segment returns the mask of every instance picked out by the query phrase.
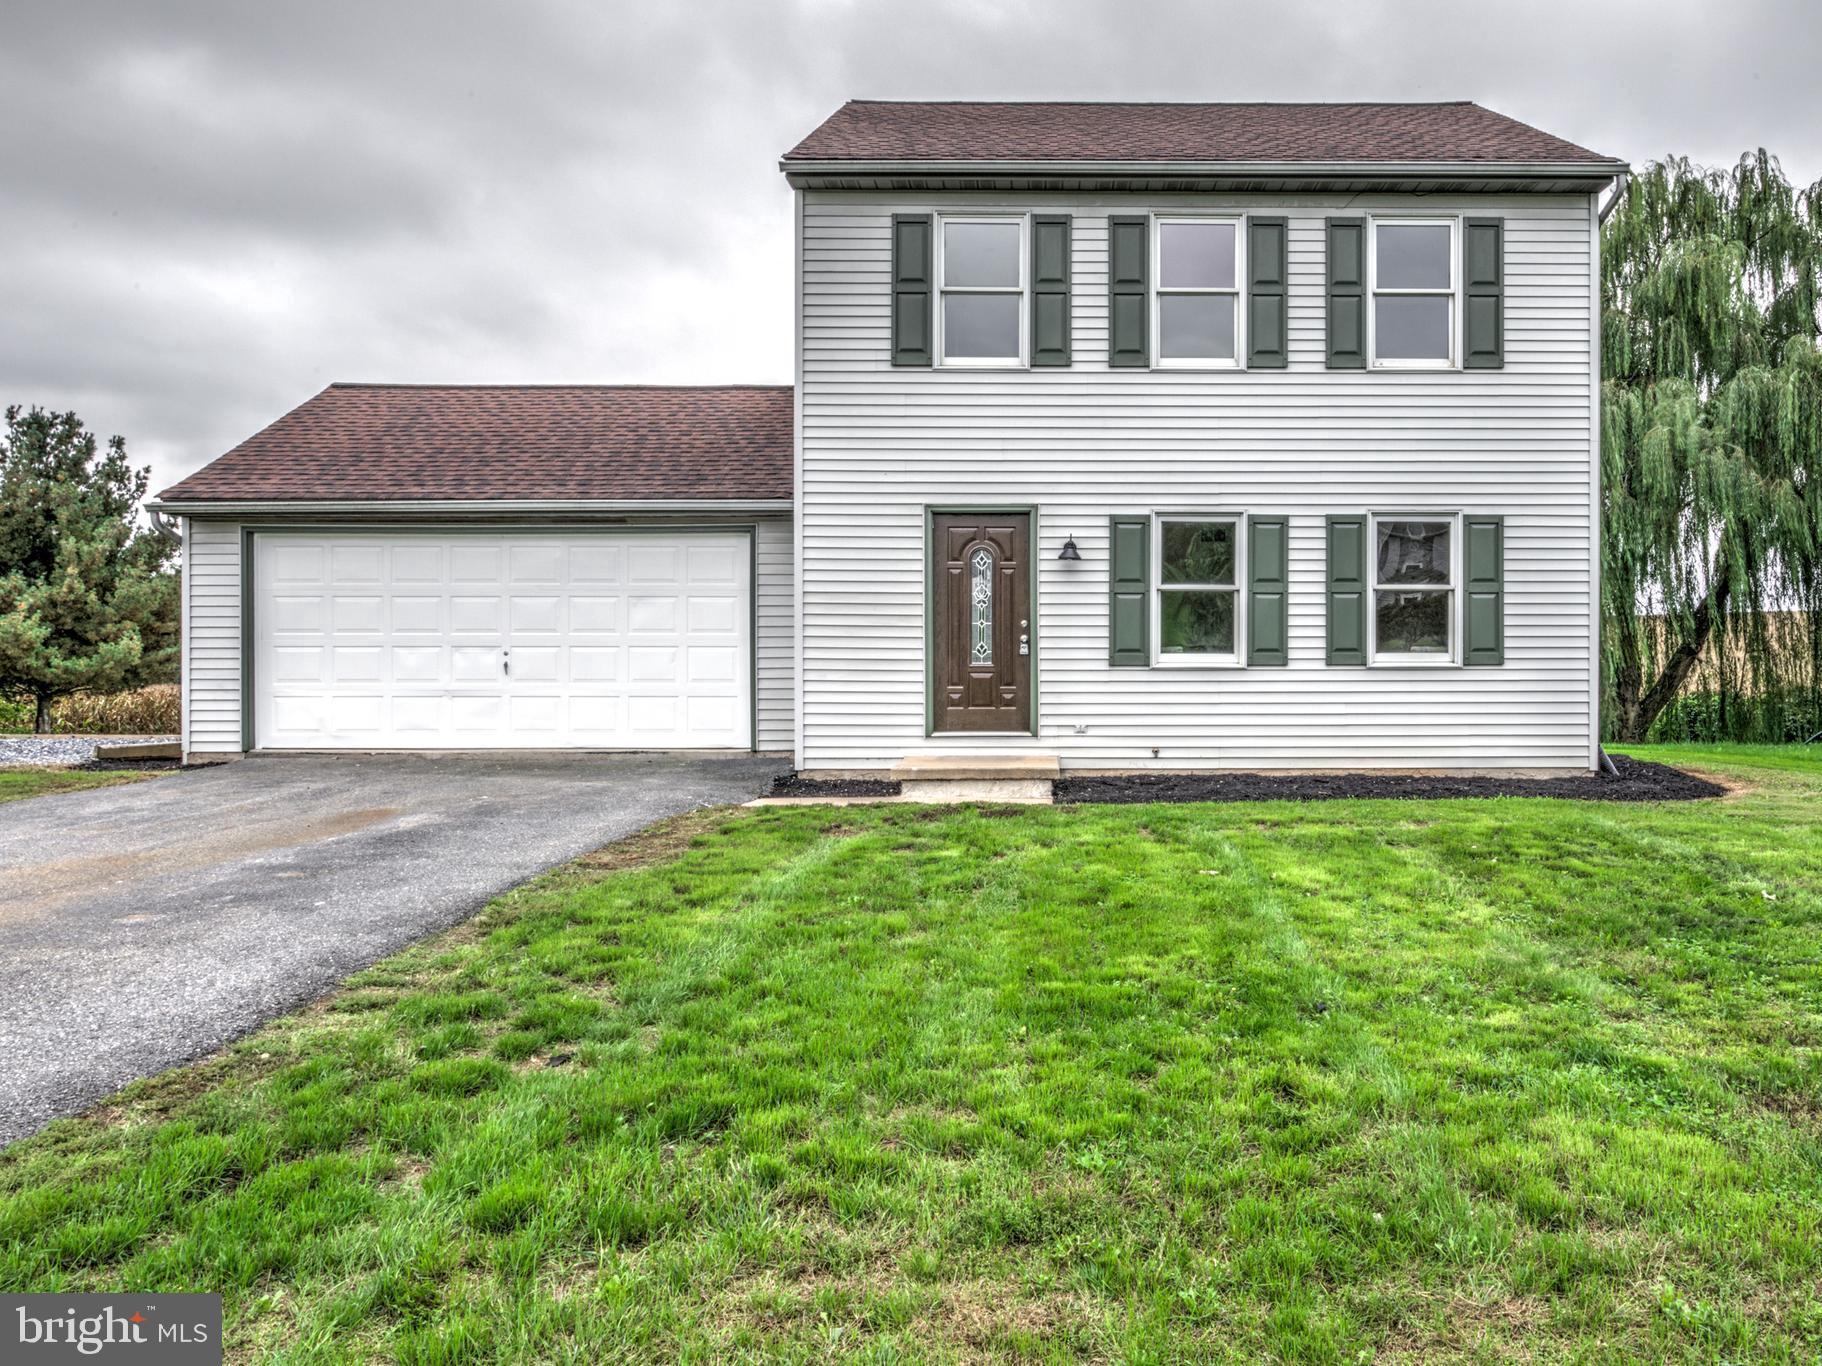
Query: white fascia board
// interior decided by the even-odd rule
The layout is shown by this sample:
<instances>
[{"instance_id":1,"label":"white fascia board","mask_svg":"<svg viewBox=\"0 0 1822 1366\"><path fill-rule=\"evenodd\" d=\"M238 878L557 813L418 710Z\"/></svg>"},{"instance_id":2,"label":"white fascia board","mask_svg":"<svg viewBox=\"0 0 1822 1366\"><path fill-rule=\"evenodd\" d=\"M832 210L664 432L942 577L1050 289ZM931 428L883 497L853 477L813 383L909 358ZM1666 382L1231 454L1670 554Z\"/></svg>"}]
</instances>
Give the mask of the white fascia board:
<instances>
[{"instance_id":1,"label":"white fascia board","mask_svg":"<svg viewBox=\"0 0 1822 1366\"><path fill-rule=\"evenodd\" d=\"M1067 160L801 160L781 159L779 169L788 175L808 176L957 174L1038 176L1053 175L1255 177L1375 177L1446 176L1450 178L1612 178L1629 170L1629 164L1618 160L1593 162L1385 161L1179 161Z\"/></svg>"},{"instance_id":2,"label":"white fascia board","mask_svg":"<svg viewBox=\"0 0 1822 1366\"><path fill-rule=\"evenodd\" d=\"M710 514L777 515L790 513L794 507L791 499L726 500L495 500L267 500L147 501L147 509L177 515L232 518L250 515L296 514L350 516L393 516L401 514L495 514L504 515L597 513L618 516L637 514Z\"/></svg>"}]
</instances>

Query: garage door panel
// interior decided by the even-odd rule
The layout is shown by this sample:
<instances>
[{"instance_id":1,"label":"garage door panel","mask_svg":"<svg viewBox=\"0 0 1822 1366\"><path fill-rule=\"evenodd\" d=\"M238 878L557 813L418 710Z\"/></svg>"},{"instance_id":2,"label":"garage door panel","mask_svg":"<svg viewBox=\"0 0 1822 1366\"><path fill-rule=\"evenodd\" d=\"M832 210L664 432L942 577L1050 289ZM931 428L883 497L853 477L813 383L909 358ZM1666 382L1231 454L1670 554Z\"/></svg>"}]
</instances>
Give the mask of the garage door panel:
<instances>
[{"instance_id":1,"label":"garage door panel","mask_svg":"<svg viewBox=\"0 0 1822 1366\"><path fill-rule=\"evenodd\" d=\"M278 748L746 747L752 738L751 546L745 534L644 532L564 533L261 533L254 540L254 708L255 744Z\"/></svg>"},{"instance_id":2,"label":"garage door panel","mask_svg":"<svg viewBox=\"0 0 1822 1366\"><path fill-rule=\"evenodd\" d=\"M496 648L455 646L450 649L451 681L461 683L503 684L506 674L501 650Z\"/></svg>"},{"instance_id":3,"label":"garage door panel","mask_svg":"<svg viewBox=\"0 0 1822 1366\"><path fill-rule=\"evenodd\" d=\"M674 595L660 596L634 596L628 600L627 629L630 634L672 634L678 630L678 602Z\"/></svg>"},{"instance_id":4,"label":"garage door panel","mask_svg":"<svg viewBox=\"0 0 1822 1366\"><path fill-rule=\"evenodd\" d=\"M455 584L479 583L492 585L500 583L502 566L501 547L495 544L455 541L446 548L450 566L450 581Z\"/></svg>"},{"instance_id":5,"label":"garage door panel","mask_svg":"<svg viewBox=\"0 0 1822 1366\"><path fill-rule=\"evenodd\" d=\"M325 666L325 649L319 646L276 646L273 652L272 667L274 679L283 682L320 684L328 681Z\"/></svg>"},{"instance_id":6,"label":"garage door panel","mask_svg":"<svg viewBox=\"0 0 1822 1366\"><path fill-rule=\"evenodd\" d=\"M395 696L391 704L392 730L402 737L416 736L422 738L441 736L446 726L446 699L440 696Z\"/></svg>"},{"instance_id":7,"label":"garage door panel","mask_svg":"<svg viewBox=\"0 0 1822 1366\"><path fill-rule=\"evenodd\" d=\"M445 629L442 597L425 596L395 596L390 599L391 628L394 635L426 633L441 634Z\"/></svg>"},{"instance_id":8,"label":"garage door panel","mask_svg":"<svg viewBox=\"0 0 1822 1366\"><path fill-rule=\"evenodd\" d=\"M573 585L617 584L622 581L622 555L620 546L611 544L595 545L580 544L571 547L569 556L570 562L569 582Z\"/></svg>"},{"instance_id":9,"label":"garage door panel","mask_svg":"<svg viewBox=\"0 0 1822 1366\"><path fill-rule=\"evenodd\" d=\"M378 647L354 647L338 646L332 652L332 664L331 683L376 683L382 680L382 650Z\"/></svg>"},{"instance_id":10,"label":"garage door panel","mask_svg":"<svg viewBox=\"0 0 1822 1366\"><path fill-rule=\"evenodd\" d=\"M680 572L680 547L648 541L631 545L628 549L628 568L627 581L634 585L660 584L670 587L676 583Z\"/></svg>"},{"instance_id":11,"label":"garage door panel","mask_svg":"<svg viewBox=\"0 0 1822 1366\"><path fill-rule=\"evenodd\" d=\"M737 558L733 547L713 546L690 546L688 550L688 584L693 585L733 585L737 577Z\"/></svg>"},{"instance_id":12,"label":"garage door panel","mask_svg":"<svg viewBox=\"0 0 1822 1366\"><path fill-rule=\"evenodd\" d=\"M401 684L419 683L436 684L443 679L445 670L444 649L440 646L393 646L391 653L393 682Z\"/></svg>"},{"instance_id":13,"label":"garage door panel","mask_svg":"<svg viewBox=\"0 0 1822 1366\"><path fill-rule=\"evenodd\" d=\"M691 595L686 602L686 629L692 634L706 633L735 634L738 628L739 614L737 599L731 595L725 596Z\"/></svg>"},{"instance_id":14,"label":"garage door panel","mask_svg":"<svg viewBox=\"0 0 1822 1366\"><path fill-rule=\"evenodd\" d=\"M562 653L559 648L546 646L534 647L515 645L511 653L511 677L521 683L559 682L559 667Z\"/></svg>"},{"instance_id":15,"label":"garage door panel","mask_svg":"<svg viewBox=\"0 0 1822 1366\"><path fill-rule=\"evenodd\" d=\"M298 585L321 586L325 581L324 571L326 547L319 544L289 544L275 547L266 567L268 581L275 585Z\"/></svg>"},{"instance_id":16,"label":"garage door panel","mask_svg":"<svg viewBox=\"0 0 1822 1366\"><path fill-rule=\"evenodd\" d=\"M394 587L409 585L442 585L445 573L443 547L433 544L402 544L391 547L391 582Z\"/></svg>"},{"instance_id":17,"label":"garage door panel","mask_svg":"<svg viewBox=\"0 0 1822 1366\"><path fill-rule=\"evenodd\" d=\"M332 613L333 628L337 633L362 632L378 633L384 629L384 602L379 596L364 596L356 597L337 595L332 600Z\"/></svg>"},{"instance_id":18,"label":"garage door panel","mask_svg":"<svg viewBox=\"0 0 1822 1366\"><path fill-rule=\"evenodd\" d=\"M329 560L331 581L336 587L377 586L385 581L385 546L380 544L343 543L331 545Z\"/></svg>"},{"instance_id":19,"label":"garage door panel","mask_svg":"<svg viewBox=\"0 0 1822 1366\"><path fill-rule=\"evenodd\" d=\"M540 541L511 545L508 551L509 559L510 583L515 586L537 584L557 584L563 580L564 549L561 544L551 541Z\"/></svg>"},{"instance_id":20,"label":"garage door panel","mask_svg":"<svg viewBox=\"0 0 1822 1366\"><path fill-rule=\"evenodd\" d=\"M514 595L510 601L509 615L511 628L514 633L556 632L562 629L561 614L562 599L556 596L532 596Z\"/></svg>"},{"instance_id":21,"label":"garage door panel","mask_svg":"<svg viewBox=\"0 0 1822 1366\"><path fill-rule=\"evenodd\" d=\"M325 599L319 594L300 595L276 594L269 600L268 621L275 632L320 632L324 627L327 615Z\"/></svg>"},{"instance_id":22,"label":"garage door panel","mask_svg":"<svg viewBox=\"0 0 1822 1366\"><path fill-rule=\"evenodd\" d=\"M737 666L736 651L730 648L694 645L687 649L687 679L694 683L715 682L732 684L735 680Z\"/></svg>"}]
</instances>

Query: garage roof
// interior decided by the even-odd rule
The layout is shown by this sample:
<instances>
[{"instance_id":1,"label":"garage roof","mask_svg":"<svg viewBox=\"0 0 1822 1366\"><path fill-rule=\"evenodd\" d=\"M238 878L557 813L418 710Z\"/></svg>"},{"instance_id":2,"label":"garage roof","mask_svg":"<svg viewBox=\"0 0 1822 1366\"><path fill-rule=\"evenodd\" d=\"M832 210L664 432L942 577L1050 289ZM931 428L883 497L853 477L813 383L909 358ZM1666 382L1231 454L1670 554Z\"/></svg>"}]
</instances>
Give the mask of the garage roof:
<instances>
[{"instance_id":1,"label":"garage roof","mask_svg":"<svg viewBox=\"0 0 1822 1366\"><path fill-rule=\"evenodd\" d=\"M790 386L627 386L409 385L335 383L158 497L164 503L466 501L667 501L789 500L792 496L793 404Z\"/></svg>"}]
</instances>

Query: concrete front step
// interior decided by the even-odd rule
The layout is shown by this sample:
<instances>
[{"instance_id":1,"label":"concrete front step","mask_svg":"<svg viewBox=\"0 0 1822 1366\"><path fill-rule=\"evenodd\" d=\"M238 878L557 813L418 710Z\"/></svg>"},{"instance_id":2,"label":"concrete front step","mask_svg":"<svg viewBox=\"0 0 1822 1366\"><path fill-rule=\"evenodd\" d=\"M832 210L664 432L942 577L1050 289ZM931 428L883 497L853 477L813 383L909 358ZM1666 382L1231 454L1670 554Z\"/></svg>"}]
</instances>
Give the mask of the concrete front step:
<instances>
[{"instance_id":1,"label":"concrete front step","mask_svg":"<svg viewBox=\"0 0 1822 1366\"><path fill-rule=\"evenodd\" d=\"M904 783L947 782L951 783L1050 782L1060 777L1060 763L1056 755L965 755L959 756L917 755L904 758L890 770L889 776Z\"/></svg>"}]
</instances>

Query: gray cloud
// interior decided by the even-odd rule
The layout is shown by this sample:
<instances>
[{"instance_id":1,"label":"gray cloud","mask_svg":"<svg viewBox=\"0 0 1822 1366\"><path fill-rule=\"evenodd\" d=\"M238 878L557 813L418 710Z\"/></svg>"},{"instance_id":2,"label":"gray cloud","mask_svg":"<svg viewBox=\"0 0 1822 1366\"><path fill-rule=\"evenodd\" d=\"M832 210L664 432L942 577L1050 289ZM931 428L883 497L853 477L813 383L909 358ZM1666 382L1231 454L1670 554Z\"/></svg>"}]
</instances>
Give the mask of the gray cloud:
<instances>
[{"instance_id":1,"label":"gray cloud","mask_svg":"<svg viewBox=\"0 0 1822 1366\"><path fill-rule=\"evenodd\" d=\"M161 485L181 476L335 378L472 381L783 380L790 378L790 202L775 159L845 98L1475 99L1573 140L1641 162L1673 151L1717 163L1764 144L1802 181L1822 176L1822 8L1806 0L1469 6L1458 3L1086 3L1082 0L933 0L915 7L814 0L644 4L547 0L308 4L27 0L9 7L0 41L0 400L75 408L103 432L122 432Z\"/></svg>"}]
</instances>

